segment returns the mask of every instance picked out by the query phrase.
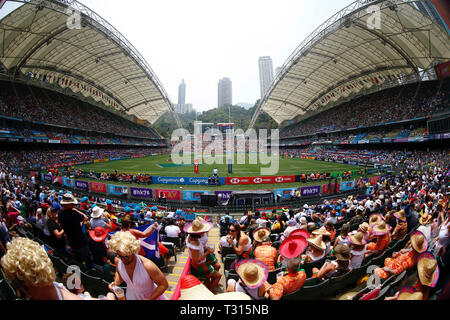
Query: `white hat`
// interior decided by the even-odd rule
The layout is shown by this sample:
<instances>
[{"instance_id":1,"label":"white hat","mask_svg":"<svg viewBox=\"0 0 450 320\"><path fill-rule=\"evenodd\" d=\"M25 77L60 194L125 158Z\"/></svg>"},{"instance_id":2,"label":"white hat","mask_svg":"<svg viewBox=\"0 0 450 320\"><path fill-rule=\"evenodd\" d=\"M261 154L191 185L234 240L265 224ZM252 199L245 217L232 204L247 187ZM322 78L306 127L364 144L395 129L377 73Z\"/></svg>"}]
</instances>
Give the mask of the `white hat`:
<instances>
[{"instance_id":1,"label":"white hat","mask_svg":"<svg viewBox=\"0 0 450 320\"><path fill-rule=\"evenodd\" d=\"M365 208L362 206L358 206L357 210L361 211L365 211Z\"/></svg>"},{"instance_id":2,"label":"white hat","mask_svg":"<svg viewBox=\"0 0 450 320\"><path fill-rule=\"evenodd\" d=\"M308 204L305 204L303 207L303 208L308 209L308 207L309 209Z\"/></svg>"},{"instance_id":3,"label":"white hat","mask_svg":"<svg viewBox=\"0 0 450 320\"><path fill-rule=\"evenodd\" d=\"M104 209L101 208L97 206L93 208L92 211L91 217L94 218L98 218L102 216L104 212Z\"/></svg>"}]
</instances>

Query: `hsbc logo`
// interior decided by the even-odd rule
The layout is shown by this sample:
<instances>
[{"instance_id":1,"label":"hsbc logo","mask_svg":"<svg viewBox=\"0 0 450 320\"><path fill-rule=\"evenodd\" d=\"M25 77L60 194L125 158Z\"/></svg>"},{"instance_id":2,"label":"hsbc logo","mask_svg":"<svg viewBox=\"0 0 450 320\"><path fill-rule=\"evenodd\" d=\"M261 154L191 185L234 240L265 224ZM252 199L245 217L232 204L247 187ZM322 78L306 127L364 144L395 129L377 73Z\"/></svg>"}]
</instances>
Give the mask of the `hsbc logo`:
<instances>
[{"instance_id":1,"label":"hsbc logo","mask_svg":"<svg viewBox=\"0 0 450 320\"><path fill-rule=\"evenodd\" d=\"M275 177L275 182L280 183L284 181L284 178L282 177L277 177L276 179Z\"/></svg>"},{"instance_id":2,"label":"hsbc logo","mask_svg":"<svg viewBox=\"0 0 450 320\"><path fill-rule=\"evenodd\" d=\"M233 184L238 184L240 181L241 180L237 178L233 178L229 181Z\"/></svg>"},{"instance_id":3,"label":"hsbc logo","mask_svg":"<svg viewBox=\"0 0 450 320\"><path fill-rule=\"evenodd\" d=\"M262 183L263 179L261 178L256 178L253 180L255 184L256 182L257 184Z\"/></svg>"}]
</instances>

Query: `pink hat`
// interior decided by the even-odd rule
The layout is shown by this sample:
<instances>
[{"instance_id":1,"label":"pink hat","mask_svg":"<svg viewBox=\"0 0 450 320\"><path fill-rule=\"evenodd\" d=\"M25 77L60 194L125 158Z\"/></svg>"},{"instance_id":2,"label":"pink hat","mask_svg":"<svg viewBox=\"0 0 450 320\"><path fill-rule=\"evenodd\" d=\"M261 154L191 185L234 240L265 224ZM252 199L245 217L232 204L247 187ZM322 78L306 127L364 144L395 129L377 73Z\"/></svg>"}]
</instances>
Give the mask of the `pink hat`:
<instances>
[{"instance_id":1,"label":"pink hat","mask_svg":"<svg viewBox=\"0 0 450 320\"><path fill-rule=\"evenodd\" d=\"M289 237L282 242L279 248L279 251L281 255L285 258L290 259L298 257L299 255L303 253L307 246L308 245L305 237L299 235L295 235Z\"/></svg>"},{"instance_id":2,"label":"pink hat","mask_svg":"<svg viewBox=\"0 0 450 320\"><path fill-rule=\"evenodd\" d=\"M310 237L310 234L305 230L299 229L297 229L295 230L290 233L290 237L295 236L302 236L306 239Z\"/></svg>"}]
</instances>

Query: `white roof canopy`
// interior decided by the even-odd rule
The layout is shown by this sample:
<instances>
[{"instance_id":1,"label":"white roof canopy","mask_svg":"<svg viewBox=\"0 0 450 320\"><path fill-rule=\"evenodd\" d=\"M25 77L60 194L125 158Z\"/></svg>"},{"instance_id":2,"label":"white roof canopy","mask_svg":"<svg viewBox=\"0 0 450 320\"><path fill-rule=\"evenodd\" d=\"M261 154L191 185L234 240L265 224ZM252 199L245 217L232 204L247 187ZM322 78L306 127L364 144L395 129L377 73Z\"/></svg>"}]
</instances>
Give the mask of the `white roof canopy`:
<instances>
[{"instance_id":1,"label":"white roof canopy","mask_svg":"<svg viewBox=\"0 0 450 320\"><path fill-rule=\"evenodd\" d=\"M168 110L172 111L178 123L179 120L163 87L145 60L139 53L121 34L102 18L86 7L74 0L60 0L42 1L28 0L21 6L0 21L0 61L12 74L26 76L30 73L41 79L44 75L47 82L65 88L69 88L76 94L94 98L96 101L153 123ZM73 12L68 10L69 7L81 13L81 27L76 29L76 20L70 20L69 16L74 17Z\"/></svg>"},{"instance_id":2,"label":"white roof canopy","mask_svg":"<svg viewBox=\"0 0 450 320\"><path fill-rule=\"evenodd\" d=\"M398 82L402 78L416 74L437 64L450 60L450 39L447 31L429 17L414 7L412 1L401 0L383 1L358 0L336 14L323 24L301 43L284 64L281 71L276 75L272 86L260 102L249 128L252 128L261 110L265 111L279 123L315 110L341 98L356 95L364 89L388 81Z\"/></svg>"}]
</instances>

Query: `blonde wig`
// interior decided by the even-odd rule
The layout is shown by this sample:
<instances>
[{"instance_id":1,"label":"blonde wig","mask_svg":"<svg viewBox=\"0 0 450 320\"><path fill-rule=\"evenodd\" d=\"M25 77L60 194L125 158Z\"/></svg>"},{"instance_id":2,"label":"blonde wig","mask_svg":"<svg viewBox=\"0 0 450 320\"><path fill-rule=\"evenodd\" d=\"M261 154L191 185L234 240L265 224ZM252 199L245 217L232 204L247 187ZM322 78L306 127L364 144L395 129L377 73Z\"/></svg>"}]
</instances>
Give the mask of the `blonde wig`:
<instances>
[{"instance_id":1,"label":"blonde wig","mask_svg":"<svg viewBox=\"0 0 450 320\"><path fill-rule=\"evenodd\" d=\"M19 280L30 286L41 287L52 285L56 278L54 267L44 248L39 244L27 238L23 238L17 237L7 244L7 253L1 258L1 265L7 277L12 280Z\"/></svg>"},{"instance_id":2,"label":"blonde wig","mask_svg":"<svg viewBox=\"0 0 450 320\"><path fill-rule=\"evenodd\" d=\"M127 256L139 253L140 247L140 241L133 236L129 231L121 231L114 233L109 242L109 246L112 251L116 253L119 251L123 254Z\"/></svg>"}]
</instances>

